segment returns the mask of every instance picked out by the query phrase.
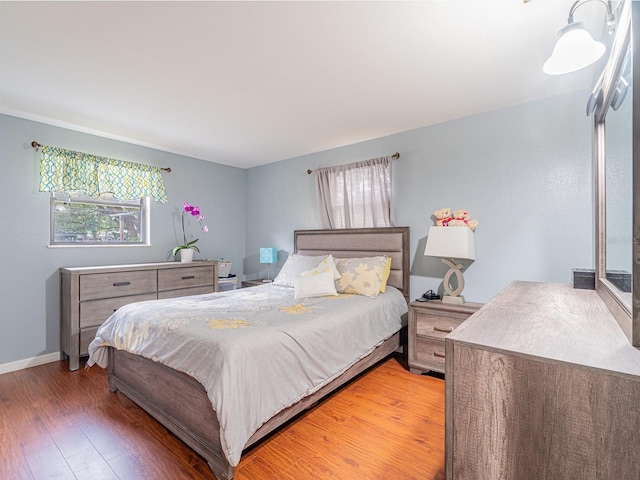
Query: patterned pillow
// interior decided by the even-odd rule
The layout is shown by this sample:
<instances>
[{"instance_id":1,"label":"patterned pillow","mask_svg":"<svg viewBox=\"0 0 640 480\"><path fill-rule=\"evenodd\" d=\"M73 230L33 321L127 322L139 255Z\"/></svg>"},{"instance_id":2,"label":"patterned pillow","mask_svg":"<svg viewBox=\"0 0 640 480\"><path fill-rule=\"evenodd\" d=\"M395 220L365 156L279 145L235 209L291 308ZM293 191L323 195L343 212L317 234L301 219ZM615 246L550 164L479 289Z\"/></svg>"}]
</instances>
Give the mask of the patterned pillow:
<instances>
[{"instance_id":1,"label":"patterned pillow","mask_svg":"<svg viewBox=\"0 0 640 480\"><path fill-rule=\"evenodd\" d=\"M294 287L294 280L299 277L301 273L316 267L327 257L326 255L320 256L305 256L292 253L288 257L285 263L273 282L272 284L289 287Z\"/></svg>"},{"instance_id":2,"label":"patterned pillow","mask_svg":"<svg viewBox=\"0 0 640 480\"><path fill-rule=\"evenodd\" d=\"M341 276L340 280L336 280L336 289L338 293L346 293L357 294L367 296L374 298L380 293L383 281L383 276L387 263L387 256L376 256L378 257L354 258L345 258L337 259L336 266Z\"/></svg>"},{"instance_id":3,"label":"patterned pillow","mask_svg":"<svg viewBox=\"0 0 640 480\"><path fill-rule=\"evenodd\" d=\"M382 282L380 290L380 293L385 293L386 289L387 282L390 275L391 266L392 258L387 256L387 260L385 268L383 272L382 278Z\"/></svg>"},{"instance_id":4,"label":"patterned pillow","mask_svg":"<svg viewBox=\"0 0 640 480\"><path fill-rule=\"evenodd\" d=\"M314 268L310 270L301 273L302 276L316 275L323 272L333 272L333 280L338 280L341 276L336 267L334 259L331 253Z\"/></svg>"},{"instance_id":5,"label":"patterned pillow","mask_svg":"<svg viewBox=\"0 0 640 480\"><path fill-rule=\"evenodd\" d=\"M336 296L337 292L335 286L333 275L331 271L327 271L314 274L302 275L295 279L294 284L295 291L294 296L295 299L325 296Z\"/></svg>"}]
</instances>

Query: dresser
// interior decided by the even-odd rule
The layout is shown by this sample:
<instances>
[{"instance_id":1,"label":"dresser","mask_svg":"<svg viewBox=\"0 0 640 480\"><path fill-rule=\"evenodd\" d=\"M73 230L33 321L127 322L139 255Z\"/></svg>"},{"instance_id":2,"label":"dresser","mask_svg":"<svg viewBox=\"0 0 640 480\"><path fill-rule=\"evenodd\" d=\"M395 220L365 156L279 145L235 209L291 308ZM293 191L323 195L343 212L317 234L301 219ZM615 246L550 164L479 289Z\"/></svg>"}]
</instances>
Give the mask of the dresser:
<instances>
[{"instance_id":1,"label":"dresser","mask_svg":"<svg viewBox=\"0 0 640 480\"><path fill-rule=\"evenodd\" d=\"M565 284L515 282L488 303L483 309L446 337L445 472L447 480L499 479L504 480L563 480L640 479L640 423L640 351L632 346L598 294L592 290L574 289Z\"/></svg>"},{"instance_id":2,"label":"dresser","mask_svg":"<svg viewBox=\"0 0 640 480\"><path fill-rule=\"evenodd\" d=\"M69 357L69 368L76 371L79 367L79 358L88 354L88 346L92 341L99 326L114 312L122 306L134 302L217 292L217 263L212 261L197 261L195 262L172 262L68 268L61 268L61 351Z\"/></svg>"},{"instance_id":3,"label":"dresser","mask_svg":"<svg viewBox=\"0 0 640 480\"><path fill-rule=\"evenodd\" d=\"M415 301L410 304L408 322L408 362L411 373L419 374L430 371L445 373L445 337L482 306L477 303L466 303L462 305L455 305L443 303L439 299L426 302Z\"/></svg>"}]
</instances>

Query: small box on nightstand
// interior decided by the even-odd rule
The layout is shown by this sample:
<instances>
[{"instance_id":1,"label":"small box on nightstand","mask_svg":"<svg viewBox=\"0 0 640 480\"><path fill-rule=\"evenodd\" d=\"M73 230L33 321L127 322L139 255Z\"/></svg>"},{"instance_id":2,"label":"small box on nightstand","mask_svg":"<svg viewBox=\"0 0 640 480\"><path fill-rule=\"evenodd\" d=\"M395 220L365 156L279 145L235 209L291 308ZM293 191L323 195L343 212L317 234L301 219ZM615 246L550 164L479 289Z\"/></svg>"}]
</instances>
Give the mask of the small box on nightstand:
<instances>
[{"instance_id":1,"label":"small box on nightstand","mask_svg":"<svg viewBox=\"0 0 640 480\"><path fill-rule=\"evenodd\" d=\"M221 291L225 291L232 290L236 289L237 285L237 277L233 276L235 277L219 277L218 280L218 290Z\"/></svg>"}]
</instances>

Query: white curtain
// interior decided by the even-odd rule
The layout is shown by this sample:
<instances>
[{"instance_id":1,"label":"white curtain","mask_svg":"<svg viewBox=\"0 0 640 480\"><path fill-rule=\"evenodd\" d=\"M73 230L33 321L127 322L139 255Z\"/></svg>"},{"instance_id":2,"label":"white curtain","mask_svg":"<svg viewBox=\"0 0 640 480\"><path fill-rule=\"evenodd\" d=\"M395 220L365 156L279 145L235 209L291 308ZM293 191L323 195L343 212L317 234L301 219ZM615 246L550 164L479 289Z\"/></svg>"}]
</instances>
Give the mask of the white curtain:
<instances>
[{"instance_id":1,"label":"white curtain","mask_svg":"<svg viewBox=\"0 0 640 480\"><path fill-rule=\"evenodd\" d=\"M321 221L324 229L333 229L376 227L384 227L393 226L393 219L391 207L391 181L392 157L388 156L340 166L323 168L316 171L316 182Z\"/></svg>"}]
</instances>

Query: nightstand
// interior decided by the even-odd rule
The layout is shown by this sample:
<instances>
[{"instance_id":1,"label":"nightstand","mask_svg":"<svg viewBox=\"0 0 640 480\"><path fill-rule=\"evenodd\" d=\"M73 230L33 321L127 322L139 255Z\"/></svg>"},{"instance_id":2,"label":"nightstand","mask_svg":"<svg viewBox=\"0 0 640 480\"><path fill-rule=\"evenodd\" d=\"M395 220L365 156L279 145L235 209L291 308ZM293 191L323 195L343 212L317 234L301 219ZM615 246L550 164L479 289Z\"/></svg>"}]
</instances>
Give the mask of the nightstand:
<instances>
[{"instance_id":1,"label":"nightstand","mask_svg":"<svg viewBox=\"0 0 640 480\"><path fill-rule=\"evenodd\" d=\"M462 305L444 304L439 300L433 300L426 302L419 302L415 301L410 304L408 322L408 363L411 372L417 374L432 371L444 373L445 365L445 345L444 338L482 306L482 304L474 303L466 303Z\"/></svg>"},{"instance_id":2,"label":"nightstand","mask_svg":"<svg viewBox=\"0 0 640 480\"><path fill-rule=\"evenodd\" d=\"M253 287L267 284L272 282L266 282L261 279L256 279L258 280L245 280L241 281L241 288Z\"/></svg>"}]
</instances>

